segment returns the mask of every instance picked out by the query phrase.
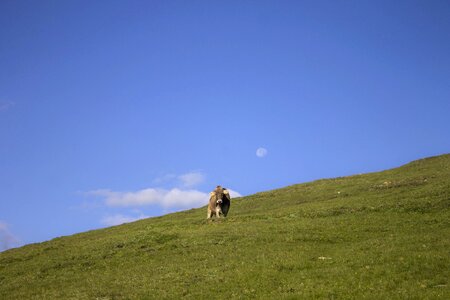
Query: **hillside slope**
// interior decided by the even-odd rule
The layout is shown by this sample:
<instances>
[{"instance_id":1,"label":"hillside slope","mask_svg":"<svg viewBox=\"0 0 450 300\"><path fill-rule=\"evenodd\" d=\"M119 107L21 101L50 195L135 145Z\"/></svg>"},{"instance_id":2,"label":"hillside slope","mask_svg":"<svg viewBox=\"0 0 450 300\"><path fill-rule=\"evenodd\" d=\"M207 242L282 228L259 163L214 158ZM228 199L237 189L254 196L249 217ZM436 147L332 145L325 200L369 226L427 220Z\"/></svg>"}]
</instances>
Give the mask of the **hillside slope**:
<instances>
[{"instance_id":1,"label":"hillside slope","mask_svg":"<svg viewBox=\"0 0 450 300\"><path fill-rule=\"evenodd\" d=\"M229 216L226 220L207 222L205 208L196 209L60 238L47 242L29 245L0 253L0 299L193 299L216 298L300 299L309 298L342 299L450 299L449 275L450 263L450 154L412 162L402 167L382 172L315 181L257 194L233 200Z\"/></svg>"}]
</instances>

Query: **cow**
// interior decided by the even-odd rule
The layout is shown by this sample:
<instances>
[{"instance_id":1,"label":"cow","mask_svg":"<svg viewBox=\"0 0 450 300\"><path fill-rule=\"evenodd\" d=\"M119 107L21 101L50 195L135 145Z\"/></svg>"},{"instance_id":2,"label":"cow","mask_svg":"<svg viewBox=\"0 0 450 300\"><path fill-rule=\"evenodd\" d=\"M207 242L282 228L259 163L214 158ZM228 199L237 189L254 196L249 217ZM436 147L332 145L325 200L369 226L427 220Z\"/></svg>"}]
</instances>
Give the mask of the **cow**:
<instances>
[{"instance_id":1,"label":"cow","mask_svg":"<svg viewBox=\"0 0 450 300\"><path fill-rule=\"evenodd\" d=\"M230 205L230 201L231 199L228 190L219 186L218 185L214 191L210 193L210 197L207 209L207 219L210 219L214 213L218 219L222 215L226 217L228 213Z\"/></svg>"}]
</instances>

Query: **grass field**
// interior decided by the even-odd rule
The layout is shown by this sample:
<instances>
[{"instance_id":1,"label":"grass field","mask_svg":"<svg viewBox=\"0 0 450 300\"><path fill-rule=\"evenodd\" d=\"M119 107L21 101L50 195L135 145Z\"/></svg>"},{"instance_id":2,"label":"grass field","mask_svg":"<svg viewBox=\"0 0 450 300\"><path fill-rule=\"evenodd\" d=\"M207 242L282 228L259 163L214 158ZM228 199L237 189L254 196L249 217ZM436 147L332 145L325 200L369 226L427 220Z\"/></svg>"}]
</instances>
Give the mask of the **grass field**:
<instances>
[{"instance_id":1,"label":"grass field","mask_svg":"<svg viewBox=\"0 0 450 300\"><path fill-rule=\"evenodd\" d=\"M29 245L0 253L0 299L268 299L450 299L450 154L415 161L399 168L376 173L321 180L256 194L232 200L229 218L206 222L206 208L195 209L108 228L55 239L44 243Z\"/></svg>"}]
</instances>

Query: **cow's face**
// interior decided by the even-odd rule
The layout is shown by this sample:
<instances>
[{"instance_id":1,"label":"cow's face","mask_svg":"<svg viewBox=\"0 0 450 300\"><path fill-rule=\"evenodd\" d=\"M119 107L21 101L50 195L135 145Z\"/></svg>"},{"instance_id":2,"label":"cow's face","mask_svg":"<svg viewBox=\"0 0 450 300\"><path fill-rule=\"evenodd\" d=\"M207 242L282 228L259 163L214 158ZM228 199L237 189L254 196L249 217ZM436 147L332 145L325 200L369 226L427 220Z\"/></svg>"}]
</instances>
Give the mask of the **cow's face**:
<instances>
[{"instance_id":1,"label":"cow's face","mask_svg":"<svg viewBox=\"0 0 450 300\"><path fill-rule=\"evenodd\" d=\"M220 201L222 202L223 194L224 196L223 189L224 188L219 187L217 189L216 187L215 193L217 204L219 200Z\"/></svg>"}]
</instances>

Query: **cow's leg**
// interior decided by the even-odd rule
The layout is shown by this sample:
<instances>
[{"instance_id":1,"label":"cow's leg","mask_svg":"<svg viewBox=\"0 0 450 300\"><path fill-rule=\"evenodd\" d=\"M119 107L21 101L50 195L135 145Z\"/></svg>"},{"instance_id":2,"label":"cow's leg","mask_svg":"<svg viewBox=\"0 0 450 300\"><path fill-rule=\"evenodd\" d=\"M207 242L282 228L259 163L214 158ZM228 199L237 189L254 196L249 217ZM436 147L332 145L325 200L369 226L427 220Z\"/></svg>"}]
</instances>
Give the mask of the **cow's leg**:
<instances>
[{"instance_id":1,"label":"cow's leg","mask_svg":"<svg viewBox=\"0 0 450 300\"><path fill-rule=\"evenodd\" d=\"M211 217L211 211L208 207L207 212L207 219L210 219Z\"/></svg>"},{"instance_id":2,"label":"cow's leg","mask_svg":"<svg viewBox=\"0 0 450 300\"><path fill-rule=\"evenodd\" d=\"M218 208L216 208L216 217L219 218L220 218L220 209Z\"/></svg>"}]
</instances>

